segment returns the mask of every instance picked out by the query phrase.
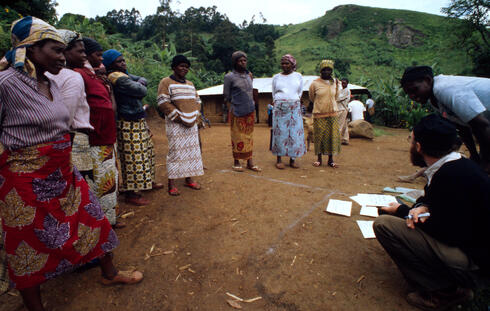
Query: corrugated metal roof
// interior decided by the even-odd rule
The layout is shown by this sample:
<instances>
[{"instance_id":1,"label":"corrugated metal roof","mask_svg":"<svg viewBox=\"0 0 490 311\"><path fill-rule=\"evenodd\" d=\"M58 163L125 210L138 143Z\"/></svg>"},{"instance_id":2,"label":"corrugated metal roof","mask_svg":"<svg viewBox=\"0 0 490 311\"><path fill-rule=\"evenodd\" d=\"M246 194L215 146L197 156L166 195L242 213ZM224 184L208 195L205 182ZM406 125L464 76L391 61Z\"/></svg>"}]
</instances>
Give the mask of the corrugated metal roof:
<instances>
[{"instance_id":1,"label":"corrugated metal roof","mask_svg":"<svg viewBox=\"0 0 490 311\"><path fill-rule=\"evenodd\" d=\"M255 78L253 81L253 86L258 89L259 93L272 93L272 78ZM219 95L223 95L223 84L215 86L204 89L198 91L199 96ZM319 76L303 76L304 85L303 86L303 91L308 91L309 87L313 80L317 79ZM348 84L348 88L352 90L359 90L363 89L368 90L364 87L352 84Z\"/></svg>"}]
</instances>

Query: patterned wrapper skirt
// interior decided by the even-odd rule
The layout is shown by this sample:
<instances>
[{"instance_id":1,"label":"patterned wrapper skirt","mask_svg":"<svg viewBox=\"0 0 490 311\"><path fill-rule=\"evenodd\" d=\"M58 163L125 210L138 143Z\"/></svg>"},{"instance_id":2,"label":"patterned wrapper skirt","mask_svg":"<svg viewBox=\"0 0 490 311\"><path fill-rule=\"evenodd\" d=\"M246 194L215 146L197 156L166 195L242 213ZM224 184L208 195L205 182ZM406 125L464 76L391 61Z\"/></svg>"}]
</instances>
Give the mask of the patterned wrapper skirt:
<instances>
[{"instance_id":1,"label":"patterned wrapper skirt","mask_svg":"<svg viewBox=\"0 0 490 311\"><path fill-rule=\"evenodd\" d=\"M274 155L279 156L288 156L293 158L300 157L306 153L306 148L304 140L304 132L300 101L295 101L279 100L274 102L272 135L272 145L271 150Z\"/></svg>"},{"instance_id":2,"label":"patterned wrapper skirt","mask_svg":"<svg viewBox=\"0 0 490 311\"><path fill-rule=\"evenodd\" d=\"M86 171L92 171L93 167L92 158L91 159L89 140L88 135L79 132L75 132L72 149L72 162L77 168L82 173Z\"/></svg>"},{"instance_id":3,"label":"patterned wrapper skirt","mask_svg":"<svg viewBox=\"0 0 490 311\"><path fill-rule=\"evenodd\" d=\"M152 189L152 183L155 179L155 160L154 147L149 132L147 124L145 119L141 119L136 121L117 120L117 132L118 138L117 147L120 158L122 181L121 191L127 191L148 190Z\"/></svg>"},{"instance_id":4,"label":"patterned wrapper skirt","mask_svg":"<svg viewBox=\"0 0 490 311\"><path fill-rule=\"evenodd\" d=\"M112 251L119 243L116 235L104 214L95 195L90 191L86 182L70 161L71 145L69 135L65 135L64 139L58 141L5 152L0 155L0 210L4 233L4 244L7 255L7 261L10 281L18 290L34 286Z\"/></svg>"},{"instance_id":5,"label":"patterned wrapper skirt","mask_svg":"<svg viewBox=\"0 0 490 311\"><path fill-rule=\"evenodd\" d=\"M331 116L333 117L315 118L313 122L314 132L314 144L315 154L331 155L335 155L340 153L341 146L339 125L337 116Z\"/></svg>"},{"instance_id":6,"label":"patterned wrapper skirt","mask_svg":"<svg viewBox=\"0 0 490 311\"><path fill-rule=\"evenodd\" d=\"M86 179L89 184L91 189L96 195L103 211L111 224L113 226L116 222L116 217L118 173L115 154L114 145L105 145L101 146L90 146L90 153L93 166L93 178L92 180L86 177Z\"/></svg>"},{"instance_id":7,"label":"patterned wrapper skirt","mask_svg":"<svg viewBox=\"0 0 490 311\"><path fill-rule=\"evenodd\" d=\"M195 124L190 128L165 118L166 126L166 133L168 140L167 170L169 179L173 179L196 176L200 176L204 174L201 154L199 140L198 126Z\"/></svg>"},{"instance_id":8,"label":"patterned wrapper skirt","mask_svg":"<svg viewBox=\"0 0 490 311\"><path fill-rule=\"evenodd\" d=\"M0 295L1 295L6 292L9 288L9 283L7 267L6 260L6 256L3 243L4 238L3 237L3 231L1 223L1 218L0 221Z\"/></svg>"},{"instance_id":9,"label":"patterned wrapper skirt","mask_svg":"<svg viewBox=\"0 0 490 311\"><path fill-rule=\"evenodd\" d=\"M253 134L255 118L255 111L245 116L241 117L234 116L232 112L230 115L231 135L233 157L237 160L247 160L252 158L253 144Z\"/></svg>"}]
</instances>

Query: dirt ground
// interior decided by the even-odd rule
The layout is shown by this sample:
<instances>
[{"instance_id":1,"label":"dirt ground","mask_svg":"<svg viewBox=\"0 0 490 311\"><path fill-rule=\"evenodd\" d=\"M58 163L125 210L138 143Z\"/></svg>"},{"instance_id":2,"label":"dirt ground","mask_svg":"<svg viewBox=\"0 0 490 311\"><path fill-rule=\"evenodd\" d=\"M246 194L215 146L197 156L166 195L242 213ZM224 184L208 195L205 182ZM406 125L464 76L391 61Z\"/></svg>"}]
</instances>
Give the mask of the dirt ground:
<instances>
[{"instance_id":1,"label":"dirt ground","mask_svg":"<svg viewBox=\"0 0 490 311\"><path fill-rule=\"evenodd\" d=\"M217 125L202 131L203 158L206 168L205 175L197 178L204 188L200 192L183 187L183 180L177 183L181 192L180 197L170 197L166 189L145 193L152 203L143 207L128 206L121 199L119 208L123 214L134 210L134 216L125 219L128 226L117 231L121 243L115 252L115 261L120 268L136 267L145 273L145 280L139 285L105 287L99 283L100 273L97 268L81 273L67 274L42 285L42 294L49 310L105 310L233 310L227 303L227 292L245 299L261 296L260 300L241 304L244 310L415 310L403 300L408 288L396 267L375 239L365 240L355 222L359 219L371 220L359 215L360 206L354 202L351 218L324 213L329 198L346 200L357 193L380 193L385 186L408 186L395 180L397 175L414 173L415 168L409 164L407 130L382 129L387 133L371 141L352 138L350 146L343 146L341 154L335 159L340 168L313 167L314 155L310 152L299 160L301 168L296 170L289 167L281 171L274 168L275 158L269 151L269 127L257 126L254 135L255 139L254 158L263 171L259 174L251 171L240 173L231 171L232 160L229 127ZM157 155L157 181L166 183L166 162L167 142L162 119L154 118L148 121L154 135ZM15 291L0 297L0 311L23 310L21 298ZM422 188L425 181L421 179L409 187ZM153 245L153 256L145 259Z\"/></svg>"}]
</instances>

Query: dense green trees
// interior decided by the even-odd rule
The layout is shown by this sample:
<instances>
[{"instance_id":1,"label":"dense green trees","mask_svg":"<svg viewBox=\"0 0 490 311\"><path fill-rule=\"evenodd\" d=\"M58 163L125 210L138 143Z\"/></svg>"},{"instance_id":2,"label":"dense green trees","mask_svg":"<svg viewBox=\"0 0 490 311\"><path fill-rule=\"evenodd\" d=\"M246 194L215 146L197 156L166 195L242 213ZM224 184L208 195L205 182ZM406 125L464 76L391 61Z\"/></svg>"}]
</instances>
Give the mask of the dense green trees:
<instances>
[{"instance_id":1,"label":"dense green trees","mask_svg":"<svg viewBox=\"0 0 490 311\"><path fill-rule=\"evenodd\" d=\"M446 14L450 17L464 18L467 22L459 27L460 36L463 40L464 46L473 60L474 64L473 73L481 76L490 77L490 33L489 29L490 23L490 0L452 0L448 7L442 8L442 12ZM475 36L476 31L480 36Z\"/></svg>"}]
</instances>

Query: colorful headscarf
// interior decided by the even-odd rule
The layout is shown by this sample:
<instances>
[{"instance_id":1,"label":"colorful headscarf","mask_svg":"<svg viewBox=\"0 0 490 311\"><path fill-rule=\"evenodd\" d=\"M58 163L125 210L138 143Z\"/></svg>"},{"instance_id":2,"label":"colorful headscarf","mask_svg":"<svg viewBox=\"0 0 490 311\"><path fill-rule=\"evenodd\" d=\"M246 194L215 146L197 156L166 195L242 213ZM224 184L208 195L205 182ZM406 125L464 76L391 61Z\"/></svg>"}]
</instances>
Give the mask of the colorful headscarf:
<instances>
[{"instance_id":1,"label":"colorful headscarf","mask_svg":"<svg viewBox=\"0 0 490 311\"><path fill-rule=\"evenodd\" d=\"M63 40L65 44L68 48L69 45L74 43L74 41L77 41L82 40L82 35L77 32L65 29L59 29L58 32L60 36Z\"/></svg>"},{"instance_id":2,"label":"colorful headscarf","mask_svg":"<svg viewBox=\"0 0 490 311\"><path fill-rule=\"evenodd\" d=\"M286 55L282 56L281 61L285 60L286 61L290 62L292 64L293 70L294 72L296 69L296 67L297 63L295 58L290 54L284 54Z\"/></svg>"},{"instance_id":3,"label":"colorful headscarf","mask_svg":"<svg viewBox=\"0 0 490 311\"><path fill-rule=\"evenodd\" d=\"M49 39L64 43L64 42L57 30L52 26L40 19L28 16L21 19L14 21L11 28L11 36L12 48L5 56L7 62L2 62L0 65L0 70L5 70L11 65L26 72L32 77L36 77L35 67L27 57L26 52L26 48L42 40Z\"/></svg>"},{"instance_id":4,"label":"colorful headscarf","mask_svg":"<svg viewBox=\"0 0 490 311\"><path fill-rule=\"evenodd\" d=\"M334 61L332 60L322 60L322 62L320 64L320 71L324 68L331 68L333 72L334 68Z\"/></svg>"},{"instance_id":5,"label":"colorful headscarf","mask_svg":"<svg viewBox=\"0 0 490 311\"><path fill-rule=\"evenodd\" d=\"M103 60L102 62L106 68L110 68L108 67L120 56L122 56L122 53L114 49L110 49L106 51L105 51L102 56L103 56Z\"/></svg>"},{"instance_id":6,"label":"colorful headscarf","mask_svg":"<svg viewBox=\"0 0 490 311\"><path fill-rule=\"evenodd\" d=\"M232 54L231 59L232 57L232 63L234 67L236 63L241 57L243 57L247 58L247 54L245 52L241 51L236 51Z\"/></svg>"}]
</instances>

